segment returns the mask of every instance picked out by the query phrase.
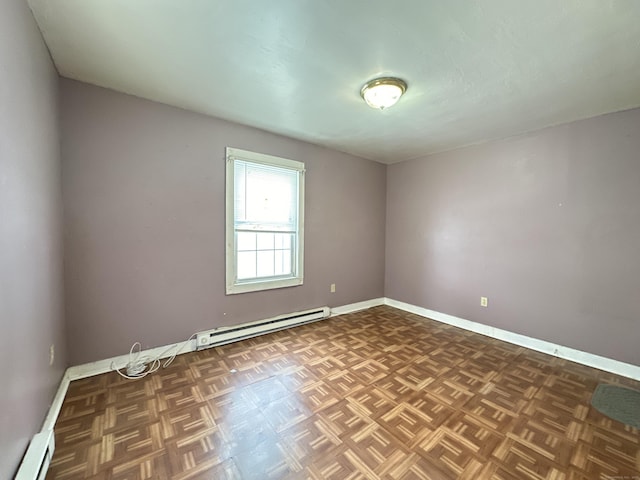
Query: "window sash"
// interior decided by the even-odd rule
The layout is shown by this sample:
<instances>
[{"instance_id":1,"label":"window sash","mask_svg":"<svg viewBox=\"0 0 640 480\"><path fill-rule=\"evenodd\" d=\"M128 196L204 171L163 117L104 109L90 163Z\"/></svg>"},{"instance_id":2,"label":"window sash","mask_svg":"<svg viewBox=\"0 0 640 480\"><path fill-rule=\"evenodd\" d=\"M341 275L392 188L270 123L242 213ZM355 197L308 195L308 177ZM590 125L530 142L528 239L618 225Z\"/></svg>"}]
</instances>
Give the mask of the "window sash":
<instances>
[{"instance_id":1,"label":"window sash","mask_svg":"<svg viewBox=\"0 0 640 480\"><path fill-rule=\"evenodd\" d=\"M285 166L275 166L252 162L247 160L235 159L234 164L234 186L235 190L234 219L236 224L278 225L292 229L297 229L298 205L299 171Z\"/></svg>"},{"instance_id":2,"label":"window sash","mask_svg":"<svg viewBox=\"0 0 640 480\"><path fill-rule=\"evenodd\" d=\"M282 279L295 277L296 271L296 240L297 234L293 233L283 234L279 232L271 234L263 232L236 232L236 260L235 283L258 281L268 279ZM241 244L238 233L248 233L247 238ZM253 233L255 238L251 239ZM259 237L263 238L262 243ZM269 273L264 273L266 269ZM253 272L248 274L245 272Z\"/></svg>"}]
</instances>

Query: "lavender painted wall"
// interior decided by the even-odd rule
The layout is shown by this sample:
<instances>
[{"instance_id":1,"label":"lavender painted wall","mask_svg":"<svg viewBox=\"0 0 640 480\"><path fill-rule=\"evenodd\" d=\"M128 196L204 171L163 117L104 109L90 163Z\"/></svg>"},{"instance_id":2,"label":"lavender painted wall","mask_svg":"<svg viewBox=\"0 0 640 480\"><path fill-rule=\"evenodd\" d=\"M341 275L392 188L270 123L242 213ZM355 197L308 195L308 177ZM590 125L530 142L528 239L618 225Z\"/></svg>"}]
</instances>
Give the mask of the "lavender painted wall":
<instances>
[{"instance_id":1,"label":"lavender painted wall","mask_svg":"<svg viewBox=\"0 0 640 480\"><path fill-rule=\"evenodd\" d=\"M3 1L0 20L0 160L0 479L12 478L31 437L40 429L65 367L65 352L62 298L61 197L57 111L57 76L26 2L21 0ZM56 357L53 366L49 367L49 346L55 343Z\"/></svg>"},{"instance_id":2,"label":"lavender painted wall","mask_svg":"<svg viewBox=\"0 0 640 480\"><path fill-rule=\"evenodd\" d=\"M126 353L136 339L148 347L184 340L194 332L218 326L230 325L323 305L336 306L383 296L386 166L253 129L62 78L61 82L62 122L63 182L65 216L65 281L70 363L76 364ZM224 203L225 195L225 150L226 145L306 162L305 265L304 286L229 296L225 295ZM330 283L337 283L337 293L329 293Z\"/></svg>"},{"instance_id":3,"label":"lavender painted wall","mask_svg":"<svg viewBox=\"0 0 640 480\"><path fill-rule=\"evenodd\" d=\"M551 128L527 135L458 150L388 167L385 295L394 299L634 364L640 365L640 191L640 108ZM480 296L489 297L489 308L480 307Z\"/></svg>"}]
</instances>

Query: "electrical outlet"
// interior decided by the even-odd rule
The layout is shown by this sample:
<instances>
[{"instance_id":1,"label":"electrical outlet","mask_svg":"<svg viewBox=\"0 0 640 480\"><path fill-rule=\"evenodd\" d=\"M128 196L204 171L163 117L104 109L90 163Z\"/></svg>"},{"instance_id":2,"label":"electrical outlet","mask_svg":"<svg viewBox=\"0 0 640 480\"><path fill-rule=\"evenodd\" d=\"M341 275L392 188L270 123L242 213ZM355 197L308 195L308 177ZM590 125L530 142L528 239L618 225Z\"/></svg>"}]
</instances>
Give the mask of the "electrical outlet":
<instances>
[{"instance_id":1,"label":"electrical outlet","mask_svg":"<svg viewBox=\"0 0 640 480\"><path fill-rule=\"evenodd\" d=\"M49 365L52 366L54 362L55 354L55 348L54 344L52 344L50 345L49 356Z\"/></svg>"},{"instance_id":2,"label":"electrical outlet","mask_svg":"<svg viewBox=\"0 0 640 480\"><path fill-rule=\"evenodd\" d=\"M488 305L488 298L486 297L481 297L480 300L480 305L483 307L487 307Z\"/></svg>"},{"instance_id":3,"label":"electrical outlet","mask_svg":"<svg viewBox=\"0 0 640 480\"><path fill-rule=\"evenodd\" d=\"M333 283L330 286L330 293L335 293L336 291L336 285L337 284Z\"/></svg>"}]
</instances>

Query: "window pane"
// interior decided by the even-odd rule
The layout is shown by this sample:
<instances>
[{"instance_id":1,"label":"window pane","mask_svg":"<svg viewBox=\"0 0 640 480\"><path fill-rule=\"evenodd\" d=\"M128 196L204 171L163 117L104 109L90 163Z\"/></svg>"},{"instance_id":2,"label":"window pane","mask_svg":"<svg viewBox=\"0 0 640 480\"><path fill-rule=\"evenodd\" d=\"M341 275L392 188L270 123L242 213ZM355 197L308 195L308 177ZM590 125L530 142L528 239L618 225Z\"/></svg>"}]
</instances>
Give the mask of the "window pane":
<instances>
[{"instance_id":1,"label":"window pane","mask_svg":"<svg viewBox=\"0 0 640 480\"><path fill-rule=\"evenodd\" d=\"M237 278L246 280L247 279L256 278L256 252L237 252Z\"/></svg>"},{"instance_id":2,"label":"window pane","mask_svg":"<svg viewBox=\"0 0 640 480\"><path fill-rule=\"evenodd\" d=\"M291 275L292 273L290 267L290 260L285 263L285 259L290 259L291 252L288 250L275 250L275 275Z\"/></svg>"},{"instance_id":3,"label":"window pane","mask_svg":"<svg viewBox=\"0 0 640 480\"><path fill-rule=\"evenodd\" d=\"M277 249L274 253L274 274L277 275L281 275L285 272L282 271L282 251Z\"/></svg>"},{"instance_id":4,"label":"window pane","mask_svg":"<svg viewBox=\"0 0 640 480\"><path fill-rule=\"evenodd\" d=\"M275 234L275 248L278 249L290 249L291 247L291 239L293 235L294 234Z\"/></svg>"},{"instance_id":5,"label":"window pane","mask_svg":"<svg viewBox=\"0 0 640 480\"><path fill-rule=\"evenodd\" d=\"M257 250L274 250L274 234L270 233L257 233Z\"/></svg>"},{"instance_id":6,"label":"window pane","mask_svg":"<svg viewBox=\"0 0 640 480\"><path fill-rule=\"evenodd\" d=\"M246 164L243 162L234 162L234 189L235 197L234 199L235 219L244 219L246 216Z\"/></svg>"},{"instance_id":7,"label":"window pane","mask_svg":"<svg viewBox=\"0 0 640 480\"><path fill-rule=\"evenodd\" d=\"M282 168L264 166L257 164L247 164L242 172L243 176L244 187L241 192L238 188L236 192L243 195L243 200L237 199L236 220L242 222L248 222L287 225L296 225L297 206L298 172Z\"/></svg>"},{"instance_id":8,"label":"window pane","mask_svg":"<svg viewBox=\"0 0 640 480\"><path fill-rule=\"evenodd\" d=\"M257 251L257 276L261 277L274 276L274 253L273 249L268 251Z\"/></svg>"},{"instance_id":9,"label":"window pane","mask_svg":"<svg viewBox=\"0 0 640 480\"><path fill-rule=\"evenodd\" d=\"M283 250L283 271L289 273L293 274L292 267L292 251L290 250Z\"/></svg>"},{"instance_id":10,"label":"window pane","mask_svg":"<svg viewBox=\"0 0 640 480\"><path fill-rule=\"evenodd\" d=\"M237 232L237 247L238 251L256 251L256 234L249 232Z\"/></svg>"}]
</instances>

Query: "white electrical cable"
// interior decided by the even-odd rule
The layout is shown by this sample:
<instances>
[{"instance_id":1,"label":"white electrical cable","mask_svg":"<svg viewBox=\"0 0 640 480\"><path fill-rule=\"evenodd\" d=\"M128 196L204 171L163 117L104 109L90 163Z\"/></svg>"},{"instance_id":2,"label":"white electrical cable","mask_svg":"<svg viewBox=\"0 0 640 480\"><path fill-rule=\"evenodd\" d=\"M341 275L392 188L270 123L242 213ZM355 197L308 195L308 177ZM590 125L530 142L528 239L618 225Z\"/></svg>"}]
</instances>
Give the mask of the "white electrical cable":
<instances>
[{"instance_id":1,"label":"white electrical cable","mask_svg":"<svg viewBox=\"0 0 640 480\"><path fill-rule=\"evenodd\" d=\"M173 362L175 358L188 344L193 339L198 335L194 332L178 349L178 345L173 345L154 358L147 356L141 356L142 348L140 342L135 342L132 346L129 353L129 360L125 366L126 374L120 368L116 368L113 361L111 364L112 371L116 371L121 377L133 380L144 377L159 370L161 365L165 369ZM170 350L175 348L176 350L162 365L160 359L164 357ZM138 347L137 351L134 350Z\"/></svg>"}]
</instances>

